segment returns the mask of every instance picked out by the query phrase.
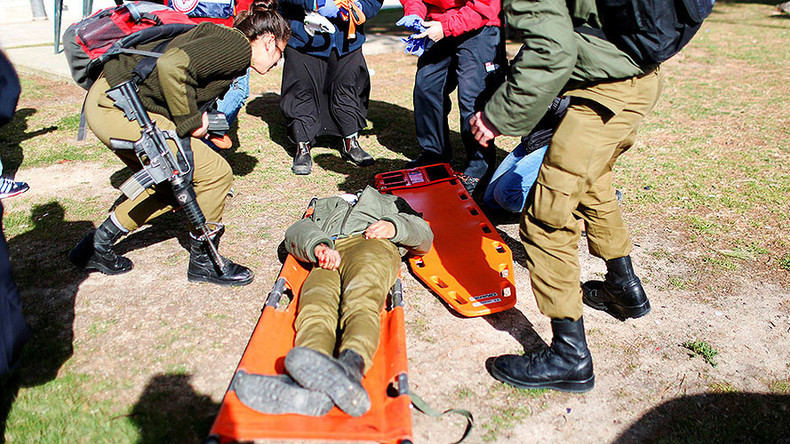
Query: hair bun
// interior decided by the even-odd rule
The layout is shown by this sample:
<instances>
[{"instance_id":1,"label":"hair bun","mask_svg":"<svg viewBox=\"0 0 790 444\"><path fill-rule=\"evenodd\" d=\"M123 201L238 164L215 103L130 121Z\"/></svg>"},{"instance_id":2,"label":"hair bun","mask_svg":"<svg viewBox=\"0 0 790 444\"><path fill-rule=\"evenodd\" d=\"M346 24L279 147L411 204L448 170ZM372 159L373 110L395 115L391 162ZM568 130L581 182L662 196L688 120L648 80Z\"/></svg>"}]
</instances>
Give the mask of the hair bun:
<instances>
[{"instance_id":1,"label":"hair bun","mask_svg":"<svg viewBox=\"0 0 790 444\"><path fill-rule=\"evenodd\" d=\"M277 10L278 4L277 0L253 0L250 6L249 11L254 13L255 12L266 12L273 11Z\"/></svg>"}]
</instances>

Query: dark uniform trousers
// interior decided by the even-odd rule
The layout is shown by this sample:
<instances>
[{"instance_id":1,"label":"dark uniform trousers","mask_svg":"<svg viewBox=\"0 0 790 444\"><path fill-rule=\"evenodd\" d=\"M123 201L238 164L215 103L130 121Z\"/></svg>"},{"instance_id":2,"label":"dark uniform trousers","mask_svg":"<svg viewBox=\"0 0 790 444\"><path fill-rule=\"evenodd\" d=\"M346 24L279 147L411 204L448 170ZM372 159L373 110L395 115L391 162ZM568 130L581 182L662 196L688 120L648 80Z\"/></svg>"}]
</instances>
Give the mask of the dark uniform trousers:
<instances>
[{"instance_id":1,"label":"dark uniform trousers","mask_svg":"<svg viewBox=\"0 0 790 444\"><path fill-rule=\"evenodd\" d=\"M582 315L582 298L578 249L580 229L574 215L584 219L590 253L605 260L626 256L630 254L632 246L627 229L621 215L612 184L612 169L616 159L633 145L639 125L654 106L661 92L662 80L660 68L640 77L606 83L567 92L571 99L571 103L550 144L537 179L521 216L520 233L526 252L532 287L539 308L543 314L552 318L569 318L577 321Z\"/></svg>"},{"instance_id":2,"label":"dark uniform trousers","mask_svg":"<svg viewBox=\"0 0 790 444\"><path fill-rule=\"evenodd\" d=\"M191 138L191 147L194 157L193 186L197 197L197 201L207 220L212 223L221 223L226 199L233 180L231 167L220 155L210 148L201 139ZM138 121L129 121L121 110L114 106L113 102L105 93L109 88L108 82L102 76L91 88L86 98L85 107L86 118L91 129L105 145L110 146L110 138L123 139L135 141L139 139L141 134ZM130 232L156 217L172 210L176 204L169 183L163 183L146 190L133 200L125 200L115 208L115 215L119 223ZM116 155L135 172L141 169L142 165L132 150L113 150ZM161 130L175 130L175 124L164 116L150 113L150 117ZM176 150L175 143L169 142L172 150Z\"/></svg>"},{"instance_id":3,"label":"dark uniform trousers","mask_svg":"<svg viewBox=\"0 0 790 444\"><path fill-rule=\"evenodd\" d=\"M437 42L427 41L425 51L419 58L413 94L415 125L418 143L423 150L450 161L452 157L450 142L448 117L451 110L451 92L457 88L460 122L460 130L467 157L466 174L479 178L483 176L489 165L495 163L495 152L493 148L482 150L472 134L469 120L475 112L482 109L485 102L502 82L500 67L500 29L491 25L454 37L446 37Z\"/></svg>"},{"instance_id":4,"label":"dark uniform trousers","mask_svg":"<svg viewBox=\"0 0 790 444\"><path fill-rule=\"evenodd\" d=\"M361 48L339 57L336 50L332 50L329 57L320 57L302 53L288 45L285 52L281 93L280 108L287 121L288 135L293 143L304 142L314 143L317 136L330 135L345 137L351 135L365 127L370 93L370 75Z\"/></svg>"},{"instance_id":5,"label":"dark uniform trousers","mask_svg":"<svg viewBox=\"0 0 790 444\"><path fill-rule=\"evenodd\" d=\"M366 372L369 368L379 344L380 324L380 312L384 306L389 290L395 282L400 266L401 257L397 246L387 239L365 239L361 234L336 241L335 248L340 254L341 262L338 270L328 270L315 266L303 284L298 304L298 312L295 324L296 335L295 346L311 348L332 357L337 346L338 351L351 349L363 356ZM339 329L340 335L339 342L336 337Z\"/></svg>"}]
</instances>

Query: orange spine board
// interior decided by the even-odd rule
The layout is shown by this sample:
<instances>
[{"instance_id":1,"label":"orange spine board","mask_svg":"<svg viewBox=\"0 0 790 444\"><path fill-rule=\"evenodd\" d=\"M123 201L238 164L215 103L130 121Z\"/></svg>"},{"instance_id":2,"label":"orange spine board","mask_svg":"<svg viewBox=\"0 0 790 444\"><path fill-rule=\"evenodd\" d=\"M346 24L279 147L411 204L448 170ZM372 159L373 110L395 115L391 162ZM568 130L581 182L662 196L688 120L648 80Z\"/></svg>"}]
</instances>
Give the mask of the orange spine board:
<instances>
[{"instance_id":1,"label":"orange spine board","mask_svg":"<svg viewBox=\"0 0 790 444\"><path fill-rule=\"evenodd\" d=\"M452 308L460 314L469 317L486 315L506 310L514 306L516 299L512 252L456 177L454 172L447 163L423 167L382 173L376 176L376 185L379 190L402 197L417 211L422 213L434 232L434 241L431 249L425 256L408 258L412 272Z\"/></svg>"}]
</instances>

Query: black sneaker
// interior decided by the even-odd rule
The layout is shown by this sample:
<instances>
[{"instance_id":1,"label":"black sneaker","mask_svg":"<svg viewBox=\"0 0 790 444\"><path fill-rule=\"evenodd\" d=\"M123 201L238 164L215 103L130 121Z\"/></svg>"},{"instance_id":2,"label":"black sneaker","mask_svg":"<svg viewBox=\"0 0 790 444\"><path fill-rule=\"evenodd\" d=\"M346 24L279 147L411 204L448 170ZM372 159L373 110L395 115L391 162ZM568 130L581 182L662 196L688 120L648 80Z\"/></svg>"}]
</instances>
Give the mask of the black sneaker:
<instances>
[{"instance_id":1,"label":"black sneaker","mask_svg":"<svg viewBox=\"0 0 790 444\"><path fill-rule=\"evenodd\" d=\"M307 142L298 142L296 152L293 161L292 172L297 175L308 175L311 173L312 165L312 160L310 152L312 146Z\"/></svg>"},{"instance_id":2,"label":"black sneaker","mask_svg":"<svg viewBox=\"0 0 790 444\"><path fill-rule=\"evenodd\" d=\"M375 163L375 159L369 154L362 149L356 136L352 137L343 138L343 146L340 152L342 160L343 159L351 162L358 166L365 167L373 165Z\"/></svg>"}]
</instances>

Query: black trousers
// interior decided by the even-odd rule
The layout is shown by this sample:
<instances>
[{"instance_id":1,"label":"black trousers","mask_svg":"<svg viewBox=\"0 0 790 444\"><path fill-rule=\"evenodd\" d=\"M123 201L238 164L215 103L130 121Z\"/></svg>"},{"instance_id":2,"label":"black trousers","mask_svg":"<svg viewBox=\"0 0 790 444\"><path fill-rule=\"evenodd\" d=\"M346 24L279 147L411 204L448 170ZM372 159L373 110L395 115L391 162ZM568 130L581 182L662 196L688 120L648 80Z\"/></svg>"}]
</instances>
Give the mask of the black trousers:
<instances>
[{"instance_id":1,"label":"black trousers","mask_svg":"<svg viewBox=\"0 0 790 444\"><path fill-rule=\"evenodd\" d=\"M361 49L352 52L340 57L334 49L328 58L308 55L288 46L285 51L280 108L287 121L289 137L293 143L304 142L314 142L316 136L324 135L347 136L359 131L365 126L370 92L370 77Z\"/></svg>"}]
</instances>

